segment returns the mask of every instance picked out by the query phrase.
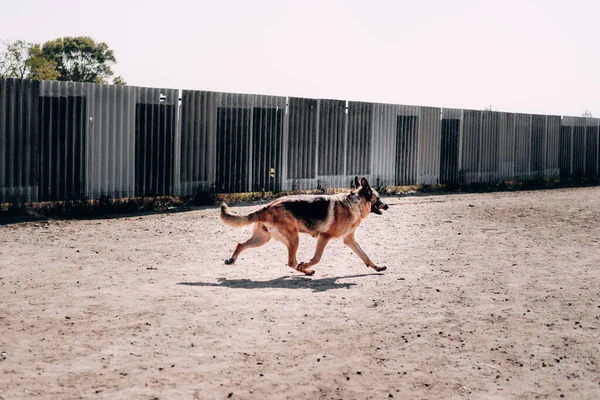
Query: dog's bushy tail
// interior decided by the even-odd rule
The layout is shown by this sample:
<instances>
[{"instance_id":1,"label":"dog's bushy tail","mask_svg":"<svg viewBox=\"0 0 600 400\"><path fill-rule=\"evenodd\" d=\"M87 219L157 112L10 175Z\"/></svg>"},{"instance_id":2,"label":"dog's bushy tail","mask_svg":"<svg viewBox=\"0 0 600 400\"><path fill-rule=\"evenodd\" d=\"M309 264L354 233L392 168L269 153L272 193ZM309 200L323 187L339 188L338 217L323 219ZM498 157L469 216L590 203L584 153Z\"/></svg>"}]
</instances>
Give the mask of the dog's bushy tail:
<instances>
[{"instance_id":1,"label":"dog's bushy tail","mask_svg":"<svg viewBox=\"0 0 600 400\"><path fill-rule=\"evenodd\" d=\"M220 216L223 222L227 225L234 227L241 227L249 225L257 221L260 210L256 212L251 213L247 215L238 215L230 212L228 205L222 202L220 209Z\"/></svg>"}]
</instances>

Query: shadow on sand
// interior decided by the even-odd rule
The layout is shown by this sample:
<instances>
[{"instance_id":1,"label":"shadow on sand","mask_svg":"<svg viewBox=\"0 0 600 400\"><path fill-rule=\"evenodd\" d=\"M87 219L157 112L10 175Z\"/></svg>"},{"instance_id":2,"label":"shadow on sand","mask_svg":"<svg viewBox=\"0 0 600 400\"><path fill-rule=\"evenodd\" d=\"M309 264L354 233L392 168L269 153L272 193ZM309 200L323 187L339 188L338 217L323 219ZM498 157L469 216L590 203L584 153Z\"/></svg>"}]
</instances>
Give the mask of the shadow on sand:
<instances>
[{"instance_id":1,"label":"shadow on sand","mask_svg":"<svg viewBox=\"0 0 600 400\"><path fill-rule=\"evenodd\" d=\"M314 292L321 292L331 290L344 288L348 289L357 284L353 282L338 282L338 280L365 277L370 276L385 275L380 273L374 273L370 274L363 274L347 276L315 279L299 276L286 276L266 281L256 281L249 279L236 279L218 278L218 282L214 283L204 282L181 282L177 285L208 287L226 287L234 289L267 289L271 288L280 289L310 289Z\"/></svg>"}]
</instances>

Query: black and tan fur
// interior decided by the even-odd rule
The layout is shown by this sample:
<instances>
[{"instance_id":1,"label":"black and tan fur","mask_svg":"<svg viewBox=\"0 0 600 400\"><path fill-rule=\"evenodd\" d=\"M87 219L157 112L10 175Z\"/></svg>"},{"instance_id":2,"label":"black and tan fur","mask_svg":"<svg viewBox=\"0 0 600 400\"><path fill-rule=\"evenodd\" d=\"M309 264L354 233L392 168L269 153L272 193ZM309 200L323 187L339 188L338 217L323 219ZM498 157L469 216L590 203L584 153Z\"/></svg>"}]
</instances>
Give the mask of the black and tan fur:
<instances>
[{"instance_id":1,"label":"black and tan fur","mask_svg":"<svg viewBox=\"0 0 600 400\"><path fill-rule=\"evenodd\" d=\"M253 235L246 241L238 244L231 257L224 262L232 265L243 250L264 245L272 238L280 241L285 244L288 250L288 266L310 276L315 272L309 268L318 263L329 240L342 237L343 242L357 254L367 266L378 271L384 271L387 267L379 267L374 264L356 241L354 233L363 219L371 213L381 214L381 209L385 210L389 207L382 202L378 194L369 184L365 178L360 181L355 177L356 189L348 193L333 195L306 195L288 196L277 199L256 211L244 216L232 214L224 202L221 206L221 218L225 224L235 227L241 227L254 223ZM305 263L298 263L296 258L299 242L299 233L305 233L318 238L315 254L311 260Z\"/></svg>"}]
</instances>

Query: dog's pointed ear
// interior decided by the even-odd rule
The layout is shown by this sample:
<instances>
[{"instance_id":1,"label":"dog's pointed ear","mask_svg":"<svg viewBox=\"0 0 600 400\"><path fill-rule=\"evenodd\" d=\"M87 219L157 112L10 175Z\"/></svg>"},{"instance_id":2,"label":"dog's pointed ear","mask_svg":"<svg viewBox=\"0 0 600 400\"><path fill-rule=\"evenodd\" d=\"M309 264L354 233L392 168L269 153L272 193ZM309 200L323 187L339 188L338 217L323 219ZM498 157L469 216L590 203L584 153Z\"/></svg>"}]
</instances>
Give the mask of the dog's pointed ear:
<instances>
[{"instance_id":1,"label":"dog's pointed ear","mask_svg":"<svg viewBox=\"0 0 600 400\"><path fill-rule=\"evenodd\" d=\"M367 180L363 177L361 180L360 185L361 188L359 193L361 193L365 198L370 199L372 195L372 190Z\"/></svg>"},{"instance_id":2,"label":"dog's pointed ear","mask_svg":"<svg viewBox=\"0 0 600 400\"><path fill-rule=\"evenodd\" d=\"M361 180L360 185L364 190L370 190L371 187L370 186L368 182L364 176Z\"/></svg>"},{"instance_id":3,"label":"dog's pointed ear","mask_svg":"<svg viewBox=\"0 0 600 400\"><path fill-rule=\"evenodd\" d=\"M358 176L355 176L354 182L355 188L361 187L360 186L360 184Z\"/></svg>"}]
</instances>

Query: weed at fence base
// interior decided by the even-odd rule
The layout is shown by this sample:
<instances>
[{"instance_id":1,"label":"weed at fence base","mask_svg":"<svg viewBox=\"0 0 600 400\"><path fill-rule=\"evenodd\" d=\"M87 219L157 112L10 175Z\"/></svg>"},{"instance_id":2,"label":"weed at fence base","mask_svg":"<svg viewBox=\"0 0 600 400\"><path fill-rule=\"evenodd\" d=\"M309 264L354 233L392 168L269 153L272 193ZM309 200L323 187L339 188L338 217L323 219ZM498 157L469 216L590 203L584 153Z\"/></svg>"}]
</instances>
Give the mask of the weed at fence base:
<instances>
[{"instance_id":1,"label":"weed at fence base","mask_svg":"<svg viewBox=\"0 0 600 400\"><path fill-rule=\"evenodd\" d=\"M159 212L182 206L183 202L179 198L173 197L146 197L119 199L114 199L107 195L103 195L96 199L70 200L65 201L25 203L21 205L10 203L0 205L0 216L9 217L29 216L34 217L63 218L93 218L108 217L118 214L130 214L144 212Z\"/></svg>"},{"instance_id":2,"label":"weed at fence base","mask_svg":"<svg viewBox=\"0 0 600 400\"><path fill-rule=\"evenodd\" d=\"M193 196L161 196L114 199L104 194L97 199L70 200L66 201L33 203L24 201L22 197L16 196L12 198L10 203L0 204L0 217L19 217L23 216L57 218L99 218L122 214L131 214L147 212L164 212L175 209L198 206L213 206L222 202L234 204L261 201L269 201L283 196L303 194L334 194L348 192L349 188L322 188L312 190L298 191L268 192L263 190L255 192L218 194L213 191L201 192ZM477 193L561 188L595 186L600 184L598 179L581 178L564 180L554 179L546 180L538 179L522 181L506 181L491 183L458 183L404 186L395 186L381 185L374 188L383 196L404 196L424 194L465 193Z\"/></svg>"}]
</instances>

